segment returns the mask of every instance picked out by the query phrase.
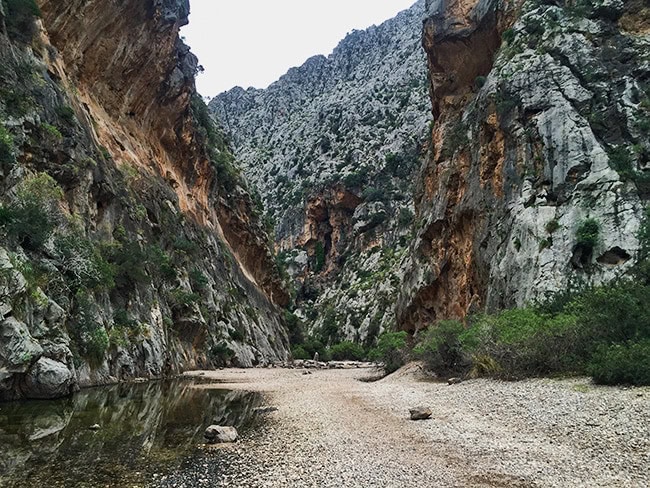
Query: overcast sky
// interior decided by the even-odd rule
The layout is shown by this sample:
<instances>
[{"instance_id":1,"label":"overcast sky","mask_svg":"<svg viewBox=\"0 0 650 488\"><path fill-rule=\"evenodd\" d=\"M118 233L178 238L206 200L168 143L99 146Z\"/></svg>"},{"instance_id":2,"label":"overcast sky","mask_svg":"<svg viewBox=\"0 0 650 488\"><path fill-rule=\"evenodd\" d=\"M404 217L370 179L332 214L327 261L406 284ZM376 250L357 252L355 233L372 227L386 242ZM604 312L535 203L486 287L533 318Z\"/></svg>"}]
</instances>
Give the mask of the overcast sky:
<instances>
[{"instance_id":1,"label":"overcast sky","mask_svg":"<svg viewBox=\"0 0 650 488\"><path fill-rule=\"evenodd\" d=\"M291 67L300 65L308 58L317 54L328 55L343 37L354 29L363 29L393 17L400 11L410 7L416 0L197 0L190 0L191 6L190 24L182 29L181 33L206 70L197 79L198 91L205 96L212 96L236 86L264 88L277 79Z\"/></svg>"}]
</instances>

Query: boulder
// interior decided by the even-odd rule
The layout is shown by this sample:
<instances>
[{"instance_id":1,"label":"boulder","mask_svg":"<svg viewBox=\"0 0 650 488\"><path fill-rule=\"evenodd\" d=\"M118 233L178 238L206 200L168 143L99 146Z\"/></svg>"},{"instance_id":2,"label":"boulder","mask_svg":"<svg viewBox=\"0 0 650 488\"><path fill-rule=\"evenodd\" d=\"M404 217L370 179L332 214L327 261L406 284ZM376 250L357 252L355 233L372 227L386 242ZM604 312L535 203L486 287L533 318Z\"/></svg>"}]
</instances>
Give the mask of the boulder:
<instances>
[{"instance_id":1,"label":"boulder","mask_svg":"<svg viewBox=\"0 0 650 488\"><path fill-rule=\"evenodd\" d=\"M26 324L10 316L0 324L0 368L9 373L24 373L40 358L43 353L43 349L36 340L32 337Z\"/></svg>"},{"instance_id":2,"label":"boulder","mask_svg":"<svg viewBox=\"0 0 650 488\"><path fill-rule=\"evenodd\" d=\"M204 436L209 444L224 443L230 443L235 442L238 438L238 433L235 427L225 426L211 425L204 431Z\"/></svg>"},{"instance_id":3,"label":"boulder","mask_svg":"<svg viewBox=\"0 0 650 488\"><path fill-rule=\"evenodd\" d=\"M64 364L58 361L48 358L41 357L31 369L25 378L22 390L27 398L42 399L56 398L68 395L72 393L76 390L76 380L72 371Z\"/></svg>"},{"instance_id":4,"label":"boulder","mask_svg":"<svg viewBox=\"0 0 650 488\"><path fill-rule=\"evenodd\" d=\"M424 420L428 419L432 416L432 412L430 408L426 407L416 407L409 410L411 420Z\"/></svg>"}]
</instances>

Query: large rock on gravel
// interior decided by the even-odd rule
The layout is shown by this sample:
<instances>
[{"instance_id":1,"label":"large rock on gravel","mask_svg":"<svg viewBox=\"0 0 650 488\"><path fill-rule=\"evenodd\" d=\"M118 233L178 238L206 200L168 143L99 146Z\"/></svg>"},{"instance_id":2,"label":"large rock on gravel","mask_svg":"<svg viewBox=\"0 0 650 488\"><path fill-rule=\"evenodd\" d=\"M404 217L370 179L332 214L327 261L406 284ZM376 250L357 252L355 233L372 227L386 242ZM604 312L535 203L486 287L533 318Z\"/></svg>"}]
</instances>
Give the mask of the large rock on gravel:
<instances>
[{"instance_id":1,"label":"large rock on gravel","mask_svg":"<svg viewBox=\"0 0 650 488\"><path fill-rule=\"evenodd\" d=\"M205 430L204 436L208 443L212 444L221 443L230 443L235 442L238 438L238 433L235 427L211 425Z\"/></svg>"},{"instance_id":2,"label":"large rock on gravel","mask_svg":"<svg viewBox=\"0 0 650 488\"><path fill-rule=\"evenodd\" d=\"M409 410L411 420L424 420L428 419L432 416L432 412L430 408L426 407L417 407Z\"/></svg>"}]
</instances>

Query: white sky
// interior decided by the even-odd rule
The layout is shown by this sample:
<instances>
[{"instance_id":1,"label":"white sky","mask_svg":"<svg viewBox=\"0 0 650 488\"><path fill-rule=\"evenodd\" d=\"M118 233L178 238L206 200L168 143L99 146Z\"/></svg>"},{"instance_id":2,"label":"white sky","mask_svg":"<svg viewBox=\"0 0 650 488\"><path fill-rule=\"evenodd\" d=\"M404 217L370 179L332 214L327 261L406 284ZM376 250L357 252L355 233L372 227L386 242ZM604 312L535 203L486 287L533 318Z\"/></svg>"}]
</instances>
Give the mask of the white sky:
<instances>
[{"instance_id":1,"label":"white sky","mask_svg":"<svg viewBox=\"0 0 650 488\"><path fill-rule=\"evenodd\" d=\"M199 75L197 82L198 92L205 96L212 96L236 86L264 88L287 72L289 68L300 65L311 56L318 54L328 55L345 35L354 29L363 29L393 17L400 11L410 7L417 0L190 0L191 5L190 24L182 29L181 33L205 69L205 73Z\"/></svg>"}]
</instances>

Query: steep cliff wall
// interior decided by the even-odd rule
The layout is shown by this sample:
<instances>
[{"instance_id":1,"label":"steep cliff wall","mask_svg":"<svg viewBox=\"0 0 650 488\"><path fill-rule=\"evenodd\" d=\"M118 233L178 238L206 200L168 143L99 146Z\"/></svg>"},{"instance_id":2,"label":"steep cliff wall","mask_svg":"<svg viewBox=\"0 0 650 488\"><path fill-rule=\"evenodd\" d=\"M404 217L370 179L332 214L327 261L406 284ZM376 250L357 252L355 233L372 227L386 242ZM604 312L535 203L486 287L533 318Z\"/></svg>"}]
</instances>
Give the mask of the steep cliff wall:
<instances>
[{"instance_id":1,"label":"steep cliff wall","mask_svg":"<svg viewBox=\"0 0 650 488\"><path fill-rule=\"evenodd\" d=\"M409 254L409 262L398 305L400 326L412 331L444 318L461 318L474 311L515 306L573 286L602 283L624 274L634 262L638 247L636 235L649 188L650 67L647 7L638 2L612 0L559 2L475 0L440 1L428 0L423 42L428 58L434 123L430 153L419 175L416 196L417 218L421 223Z\"/></svg>"},{"instance_id":2,"label":"steep cliff wall","mask_svg":"<svg viewBox=\"0 0 650 488\"><path fill-rule=\"evenodd\" d=\"M140 376L156 377L185 368L223 364L249 365L287 358L288 342L277 306L287 302L259 215L219 130L212 124L193 84L198 62L178 37L178 28L186 22L190 4L184 0L38 2L3 2L0 16L0 224L3 238L0 251L0 398L45 397L65 394L78 387Z\"/></svg>"},{"instance_id":3,"label":"steep cliff wall","mask_svg":"<svg viewBox=\"0 0 650 488\"><path fill-rule=\"evenodd\" d=\"M304 318L310 331L327 344L345 339L372 343L381 330L395 326L394 306L400 279L399 263L406 251L413 217L413 184L431 119L426 80L426 59L420 45L424 1L418 1L414 6L381 25L348 34L329 57L317 56L289 72L265 90L235 88L215 98L209 106L231 138L236 155L243 162L245 173L259 190L270 222L274 225L276 245L297 287L296 313Z\"/></svg>"}]
</instances>

